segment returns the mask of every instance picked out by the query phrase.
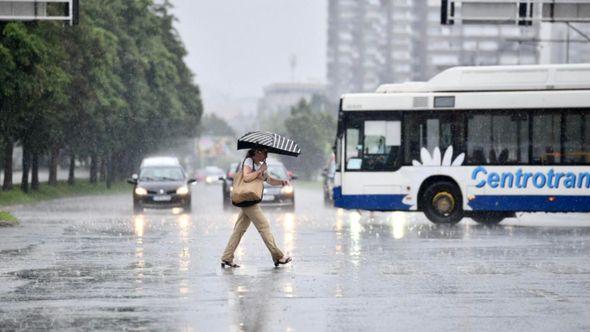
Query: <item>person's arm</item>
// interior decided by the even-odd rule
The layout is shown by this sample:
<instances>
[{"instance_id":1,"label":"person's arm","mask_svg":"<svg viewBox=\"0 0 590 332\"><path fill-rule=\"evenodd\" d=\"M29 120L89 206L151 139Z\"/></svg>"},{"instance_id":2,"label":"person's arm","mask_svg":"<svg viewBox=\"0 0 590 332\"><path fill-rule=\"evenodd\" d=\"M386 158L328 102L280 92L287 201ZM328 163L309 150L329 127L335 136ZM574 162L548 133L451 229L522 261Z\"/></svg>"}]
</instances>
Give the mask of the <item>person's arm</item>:
<instances>
[{"instance_id":1,"label":"person's arm","mask_svg":"<svg viewBox=\"0 0 590 332\"><path fill-rule=\"evenodd\" d=\"M274 186L284 186L289 185L289 181L288 180L284 180L276 179L270 176L269 175L266 181L271 185Z\"/></svg>"},{"instance_id":2,"label":"person's arm","mask_svg":"<svg viewBox=\"0 0 590 332\"><path fill-rule=\"evenodd\" d=\"M256 179L257 178L262 178L264 173L265 172L267 167L266 164L263 164L258 171L253 171L251 167L247 165L244 165L244 172L243 170L244 177L244 181L246 182L250 182Z\"/></svg>"}]
</instances>

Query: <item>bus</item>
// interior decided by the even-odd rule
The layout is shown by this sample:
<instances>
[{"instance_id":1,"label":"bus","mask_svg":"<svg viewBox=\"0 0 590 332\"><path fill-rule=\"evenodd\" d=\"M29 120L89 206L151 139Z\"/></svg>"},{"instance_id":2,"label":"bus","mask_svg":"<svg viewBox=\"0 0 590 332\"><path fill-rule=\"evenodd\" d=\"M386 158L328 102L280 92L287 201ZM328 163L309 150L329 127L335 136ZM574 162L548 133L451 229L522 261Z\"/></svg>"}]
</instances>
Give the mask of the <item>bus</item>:
<instances>
[{"instance_id":1,"label":"bus","mask_svg":"<svg viewBox=\"0 0 590 332\"><path fill-rule=\"evenodd\" d=\"M481 223L497 223L520 212L590 212L590 64L556 65L457 67L445 70L427 82L414 82L381 85L375 93L356 93L343 95L340 102L336 143L334 148L337 162L333 193L334 205L339 208L378 211L421 211L434 223L454 224L467 216Z\"/></svg>"}]
</instances>

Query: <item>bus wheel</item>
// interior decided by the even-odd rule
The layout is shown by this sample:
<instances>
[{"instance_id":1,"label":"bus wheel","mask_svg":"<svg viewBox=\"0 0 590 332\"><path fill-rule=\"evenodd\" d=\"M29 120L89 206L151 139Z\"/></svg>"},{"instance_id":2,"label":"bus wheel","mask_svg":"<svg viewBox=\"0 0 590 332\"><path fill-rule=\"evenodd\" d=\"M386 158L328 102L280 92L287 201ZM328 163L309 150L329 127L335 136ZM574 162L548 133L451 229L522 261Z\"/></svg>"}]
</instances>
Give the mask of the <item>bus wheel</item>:
<instances>
[{"instance_id":1,"label":"bus wheel","mask_svg":"<svg viewBox=\"0 0 590 332\"><path fill-rule=\"evenodd\" d=\"M486 225L496 225L503 221L506 218L514 217L514 213L506 212L473 212L470 216L472 219L478 223Z\"/></svg>"},{"instance_id":2,"label":"bus wheel","mask_svg":"<svg viewBox=\"0 0 590 332\"><path fill-rule=\"evenodd\" d=\"M456 224L463 218L464 212L462 206L462 196L460 190L454 183L447 181L431 183L426 189L422 197L422 204L423 210L427 218L432 222L438 224Z\"/></svg>"}]
</instances>

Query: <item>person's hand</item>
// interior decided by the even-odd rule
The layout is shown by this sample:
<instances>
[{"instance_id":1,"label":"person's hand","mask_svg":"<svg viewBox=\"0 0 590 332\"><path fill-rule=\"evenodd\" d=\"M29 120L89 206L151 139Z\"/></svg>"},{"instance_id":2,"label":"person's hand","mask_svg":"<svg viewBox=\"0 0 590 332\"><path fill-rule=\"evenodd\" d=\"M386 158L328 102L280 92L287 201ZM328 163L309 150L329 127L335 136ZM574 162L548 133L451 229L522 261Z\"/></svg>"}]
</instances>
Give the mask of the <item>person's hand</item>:
<instances>
[{"instance_id":1,"label":"person's hand","mask_svg":"<svg viewBox=\"0 0 590 332\"><path fill-rule=\"evenodd\" d=\"M259 172L262 174L264 174L267 170L268 167L266 163L263 163L259 169Z\"/></svg>"},{"instance_id":2,"label":"person's hand","mask_svg":"<svg viewBox=\"0 0 590 332\"><path fill-rule=\"evenodd\" d=\"M281 183L282 181L282 186L288 186L290 185L290 181L288 180L282 180Z\"/></svg>"}]
</instances>

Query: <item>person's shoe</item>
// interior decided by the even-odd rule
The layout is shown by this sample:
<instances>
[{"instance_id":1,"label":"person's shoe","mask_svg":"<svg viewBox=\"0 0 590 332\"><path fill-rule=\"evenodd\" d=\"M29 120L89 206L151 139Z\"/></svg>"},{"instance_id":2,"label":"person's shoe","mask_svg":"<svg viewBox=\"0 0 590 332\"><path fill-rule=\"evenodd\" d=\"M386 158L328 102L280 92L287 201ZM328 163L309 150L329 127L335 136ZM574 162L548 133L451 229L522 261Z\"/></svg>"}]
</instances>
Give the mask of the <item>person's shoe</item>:
<instances>
[{"instance_id":1,"label":"person's shoe","mask_svg":"<svg viewBox=\"0 0 590 332\"><path fill-rule=\"evenodd\" d=\"M290 257L285 257L287 258L282 257L284 258L274 261L274 263L275 267L279 267L279 265L283 265L287 264L292 261L292 258Z\"/></svg>"},{"instance_id":2,"label":"person's shoe","mask_svg":"<svg viewBox=\"0 0 590 332\"><path fill-rule=\"evenodd\" d=\"M232 262L230 262L222 260L221 263L221 267L223 268L227 267L232 268L237 268L241 267L239 265Z\"/></svg>"}]
</instances>

